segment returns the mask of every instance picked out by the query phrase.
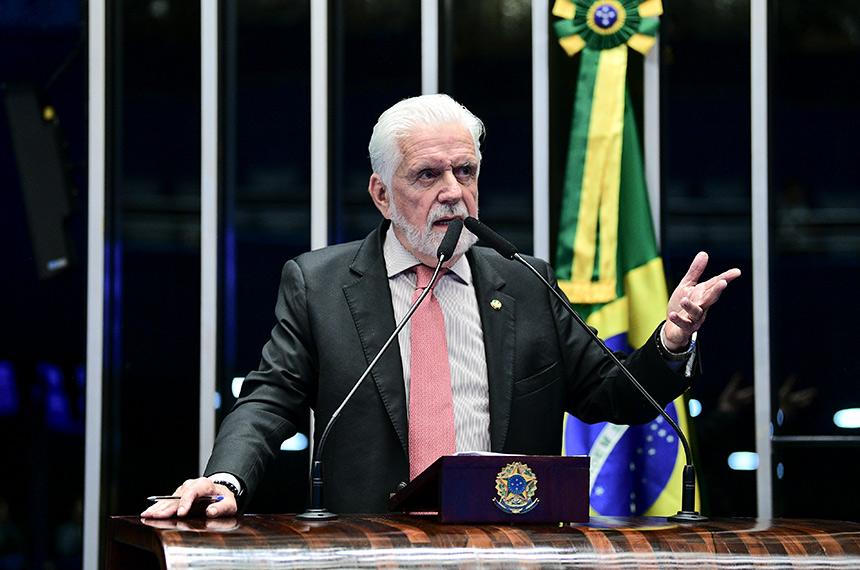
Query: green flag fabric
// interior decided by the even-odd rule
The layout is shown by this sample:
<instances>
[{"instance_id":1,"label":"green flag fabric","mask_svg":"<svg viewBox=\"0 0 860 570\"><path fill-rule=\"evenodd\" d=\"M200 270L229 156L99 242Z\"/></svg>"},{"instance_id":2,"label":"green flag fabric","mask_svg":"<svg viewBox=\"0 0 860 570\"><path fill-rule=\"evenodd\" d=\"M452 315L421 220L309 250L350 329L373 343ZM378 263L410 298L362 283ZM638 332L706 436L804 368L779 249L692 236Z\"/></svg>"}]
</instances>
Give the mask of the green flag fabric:
<instances>
[{"instance_id":1,"label":"green flag fabric","mask_svg":"<svg viewBox=\"0 0 860 570\"><path fill-rule=\"evenodd\" d=\"M557 0L553 12L563 19L555 23L560 42L570 55L581 53L561 211L555 269L561 288L586 322L597 329L610 348L628 352L642 345L665 318L668 296L664 270L655 239L636 124L626 84L628 46L644 53L652 46L659 22L649 17L663 13L659 0ZM676 512L681 501L681 477L686 455L675 432L661 416L645 426L587 425L570 416L566 417L563 454L591 456L590 500L592 513L602 515L668 515ZM665 409L682 430L687 430L687 413L681 397Z\"/></svg>"}]
</instances>

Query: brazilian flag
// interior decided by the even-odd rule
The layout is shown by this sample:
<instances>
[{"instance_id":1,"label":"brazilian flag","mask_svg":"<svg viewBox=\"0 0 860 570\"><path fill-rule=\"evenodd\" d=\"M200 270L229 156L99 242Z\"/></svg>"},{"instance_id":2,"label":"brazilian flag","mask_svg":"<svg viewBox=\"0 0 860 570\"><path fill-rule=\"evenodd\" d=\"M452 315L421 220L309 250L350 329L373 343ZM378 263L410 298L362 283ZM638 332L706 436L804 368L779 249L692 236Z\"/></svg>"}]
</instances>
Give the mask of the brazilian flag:
<instances>
[{"instance_id":1,"label":"brazilian flag","mask_svg":"<svg viewBox=\"0 0 860 570\"><path fill-rule=\"evenodd\" d=\"M554 24L562 46L570 55L581 54L562 204L555 269L561 287L584 320L598 331L611 349L629 352L645 343L665 317L668 295L664 270L655 239L637 130L626 84L628 46L644 54L652 47L659 23L654 17L663 13L660 0L557 0L552 12L561 19ZM590 504L593 514L612 516L664 516L676 513L680 504L685 453L676 433L661 416L645 426L619 426L607 423L588 425L570 416L566 417L563 454L591 456ZM685 432L688 418L682 397L669 405L666 411Z\"/></svg>"}]
</instances>

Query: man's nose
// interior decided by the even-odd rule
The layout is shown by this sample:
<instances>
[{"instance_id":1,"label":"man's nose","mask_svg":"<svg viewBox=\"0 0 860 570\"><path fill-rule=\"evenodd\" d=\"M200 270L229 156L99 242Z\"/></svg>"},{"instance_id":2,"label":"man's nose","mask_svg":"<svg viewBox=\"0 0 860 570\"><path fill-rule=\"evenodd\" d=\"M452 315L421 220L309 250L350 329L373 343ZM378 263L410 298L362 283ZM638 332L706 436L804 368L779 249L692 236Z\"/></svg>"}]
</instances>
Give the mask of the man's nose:
<instances>
[{"instance_id":1,"label":"man's nose","mask_svg":"<svg viewBox=\"0 0 860 570\"><path fill-rule=\"evenodd\" d=\"M458 202L462 197L463 193L459 182L451 170L446 170L441 179L441 187L438 196L438 200L441 202Z\"/></svg>"}]
</instances>

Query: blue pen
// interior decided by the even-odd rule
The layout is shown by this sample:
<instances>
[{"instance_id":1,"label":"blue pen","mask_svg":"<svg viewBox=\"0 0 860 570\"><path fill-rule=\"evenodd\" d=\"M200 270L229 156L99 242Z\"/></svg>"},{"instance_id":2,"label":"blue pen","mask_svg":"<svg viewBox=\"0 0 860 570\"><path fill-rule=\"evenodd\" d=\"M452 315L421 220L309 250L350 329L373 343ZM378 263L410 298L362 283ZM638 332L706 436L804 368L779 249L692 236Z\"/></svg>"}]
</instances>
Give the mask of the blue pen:
<instances>
[{"instance_id":1,"label":"blue pen","mask_svg":"<svg viewBox=\"0 0 860 570\"><path fill-rule=\"evenodd\" d=\"M194 502L218 502L224 499L224 495L203 495L196 498ZM169 500L177 500L181 499L181 496L169 495L158 495L146 497L150 501Z\"/></svg>"}]
</instances>

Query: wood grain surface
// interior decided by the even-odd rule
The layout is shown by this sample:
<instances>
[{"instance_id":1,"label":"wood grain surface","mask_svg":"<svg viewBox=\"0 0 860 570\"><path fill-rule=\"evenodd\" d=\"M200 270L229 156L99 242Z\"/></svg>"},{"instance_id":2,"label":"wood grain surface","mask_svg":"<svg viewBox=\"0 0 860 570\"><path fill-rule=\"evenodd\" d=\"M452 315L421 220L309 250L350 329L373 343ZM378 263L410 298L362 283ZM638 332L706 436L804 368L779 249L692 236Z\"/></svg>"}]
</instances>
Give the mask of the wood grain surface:
<instances>
[{"instance_id":1,"label":"wood grain surface","mask_svg":"<svg viewBox=\"0 0 860 570\"><path fill-rule=\"evenodd\" d=\"M521 568L696 569L700 568L769 569L860 569L860 523L816 520L720 519L693 526L671 525L661 518L630 518L592 517L589 523L512 525L467 525L439 524L431 517L401 515L383 516L343 516L329 523L298 522L293 515L248 515L230 519L172 519L164 521L142 520L137 517L112 517L109 526L108 568L210 568L227 569L278 568L381 568L385 569L418 568Z\"/></svg>"}]
</instances>

